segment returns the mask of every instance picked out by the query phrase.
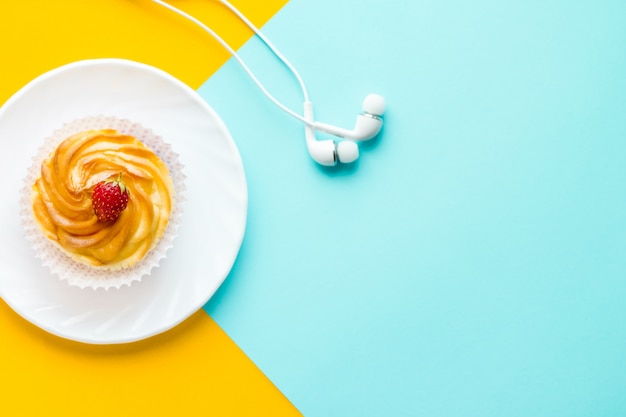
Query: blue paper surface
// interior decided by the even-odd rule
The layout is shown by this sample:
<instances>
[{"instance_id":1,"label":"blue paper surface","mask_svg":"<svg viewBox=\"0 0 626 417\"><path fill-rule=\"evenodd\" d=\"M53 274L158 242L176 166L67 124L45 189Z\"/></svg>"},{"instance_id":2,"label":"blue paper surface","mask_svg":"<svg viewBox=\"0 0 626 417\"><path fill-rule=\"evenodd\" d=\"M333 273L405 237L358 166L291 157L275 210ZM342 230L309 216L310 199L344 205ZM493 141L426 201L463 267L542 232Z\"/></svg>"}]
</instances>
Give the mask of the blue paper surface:
<instances>
[{"instance_id":1,"label":"blue paper surface","mask_svg":"<svg viewBox=\"0 0 626 417\"><path fill-rule=\"evenodd\" d=\"M230 276L205 309L306 417L361 416L626 416L626 323L626 25L625 1L413 1L291 0L263 29L300 71L308 87L318 120L351 128L367 92L384 94L389 104L381 137L362 146L359 163L334 170L317 167L307 156L302 125L271 105L232 59L198 90L226 122L241 152L249 186L249 220L242 250ZM303 103L295 80L255 38L239 52L276 97L300 113Z\"/></svg>"}]
</instances>

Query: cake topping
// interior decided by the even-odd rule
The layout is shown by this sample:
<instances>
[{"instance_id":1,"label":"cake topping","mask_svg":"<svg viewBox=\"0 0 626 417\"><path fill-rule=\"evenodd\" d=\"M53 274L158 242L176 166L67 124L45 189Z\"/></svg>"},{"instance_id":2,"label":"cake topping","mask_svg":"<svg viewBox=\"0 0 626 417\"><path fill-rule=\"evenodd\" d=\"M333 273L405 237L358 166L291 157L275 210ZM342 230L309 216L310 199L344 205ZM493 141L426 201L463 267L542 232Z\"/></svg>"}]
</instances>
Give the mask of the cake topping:
<instances>
[{"instance_id":1,"label":"cake topping","mask_svg":"<svg viewBox=\"0 0 626 417\"><path fill-rule=\"evenodd\" d=\"M116 179L110 179L97 183L94 188L92 196L92 202L95 213L99 221L104 222L116 220L127 206L129 199L129 193L127 188L121 180L122 174L121 171Z\"/></svg>"}]
</instances>

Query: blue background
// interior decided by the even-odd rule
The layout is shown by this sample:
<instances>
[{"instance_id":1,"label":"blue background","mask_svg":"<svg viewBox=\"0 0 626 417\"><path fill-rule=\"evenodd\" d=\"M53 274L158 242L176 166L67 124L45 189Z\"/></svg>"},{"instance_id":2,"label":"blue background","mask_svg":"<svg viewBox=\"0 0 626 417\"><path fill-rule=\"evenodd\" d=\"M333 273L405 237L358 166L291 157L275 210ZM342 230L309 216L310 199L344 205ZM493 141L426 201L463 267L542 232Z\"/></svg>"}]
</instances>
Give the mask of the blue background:
<instances>
[{"instance_id":1,"label":"blue background","mask_svg":"<svg viewBox=\"0 0 626 417\"><path fill-rule=\"evenodd\" d=\"M626 184L626 1L377 1L291 0L263 29L299 70L307 83L318 120L351 128L366 93L379 92L389 102L383 132L376 141L362 145L359 163L333 170L318 167L307 157L302 126L270 104L232 59L198 91L224 119L240 149L246 170L250 196L248 228L240 256L229 278L205 309L305 416L626 416ZM299 112L303 101L292 77L255 38L239 51L275 96Z\"/></svg>"}]
</instances>

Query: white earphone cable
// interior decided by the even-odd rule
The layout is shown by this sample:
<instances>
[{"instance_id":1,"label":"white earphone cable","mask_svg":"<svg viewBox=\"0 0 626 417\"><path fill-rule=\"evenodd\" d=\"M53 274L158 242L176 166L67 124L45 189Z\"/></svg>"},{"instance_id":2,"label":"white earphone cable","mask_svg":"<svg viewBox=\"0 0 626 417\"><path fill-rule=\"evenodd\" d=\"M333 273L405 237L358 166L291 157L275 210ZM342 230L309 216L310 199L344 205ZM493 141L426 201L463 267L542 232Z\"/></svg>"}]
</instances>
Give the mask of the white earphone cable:
<instances>
[{"instance_id":1,"label":"white earphone cable","mask_svg":"<svg viewBox=\"0 0 626 417\"><path fill-rule=\"evenodd\" d=\"M274 54L292 73L298 82L302 91L305 101L309 101L307 89L299 73L291 63L273 44L249 19L227 0L218 0L228 8L260 38L263 42Z\"/></svg>"},{"instance_id":2,"label":"white earphone cable","mask_svg":"<svg viewBox=\"0 0 626 417\"><path fill-rule=\"evenodd\" d=\"M271 94L267 90L233 48L229 45L215 32L199 20L185 12L161 0L153 0L153 1L187 19L194 23L212 36L216 40L231 54L266 97L282 110L293 117L312 127L313 122L308 120L304 117L288 108L281 103ZM226 0L218 0L236 15L248 26L292 73L299 83L303 95L306 102L309 101L308 93L304 83L296 69L260 31L255 25L251 22L237 9L232 4Z\"/></svg>"}]
</instances>

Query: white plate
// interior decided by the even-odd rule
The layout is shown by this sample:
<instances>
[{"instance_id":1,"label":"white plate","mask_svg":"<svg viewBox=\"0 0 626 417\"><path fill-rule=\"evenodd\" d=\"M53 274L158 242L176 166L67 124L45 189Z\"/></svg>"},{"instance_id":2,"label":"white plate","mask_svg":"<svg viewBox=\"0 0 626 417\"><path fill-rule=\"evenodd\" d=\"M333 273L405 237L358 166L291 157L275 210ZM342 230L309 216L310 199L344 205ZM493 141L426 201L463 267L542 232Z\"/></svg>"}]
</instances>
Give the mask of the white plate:
<instances>
[{"instance_id":1,"label":"white plate","mask_svg":"<svg viewBox=\"0 0 626 417\"><path fill-rule=\"evenodd\" d=\"M58 336L87 343L108 344L140 340L172 328L202 307L214 293L228 274L236 258L244 235L247 210L247 188L240 155L227 129L217 114L195 91L165 72L143 64L119 59L100 59L76 62L43 74L16 93L0 110L0 176L2 180L0 212L0 296L19 314L36 325ZM65 123L78 118L102 115L129 119L151 129L171 144L185 166L186 200L177 238L161 265L141 281L117 290L95 290L72 287L61 281L40 264L23 236L19 219L18 194L32 157L45 138Z\"/></svg>"}]
</instances>

